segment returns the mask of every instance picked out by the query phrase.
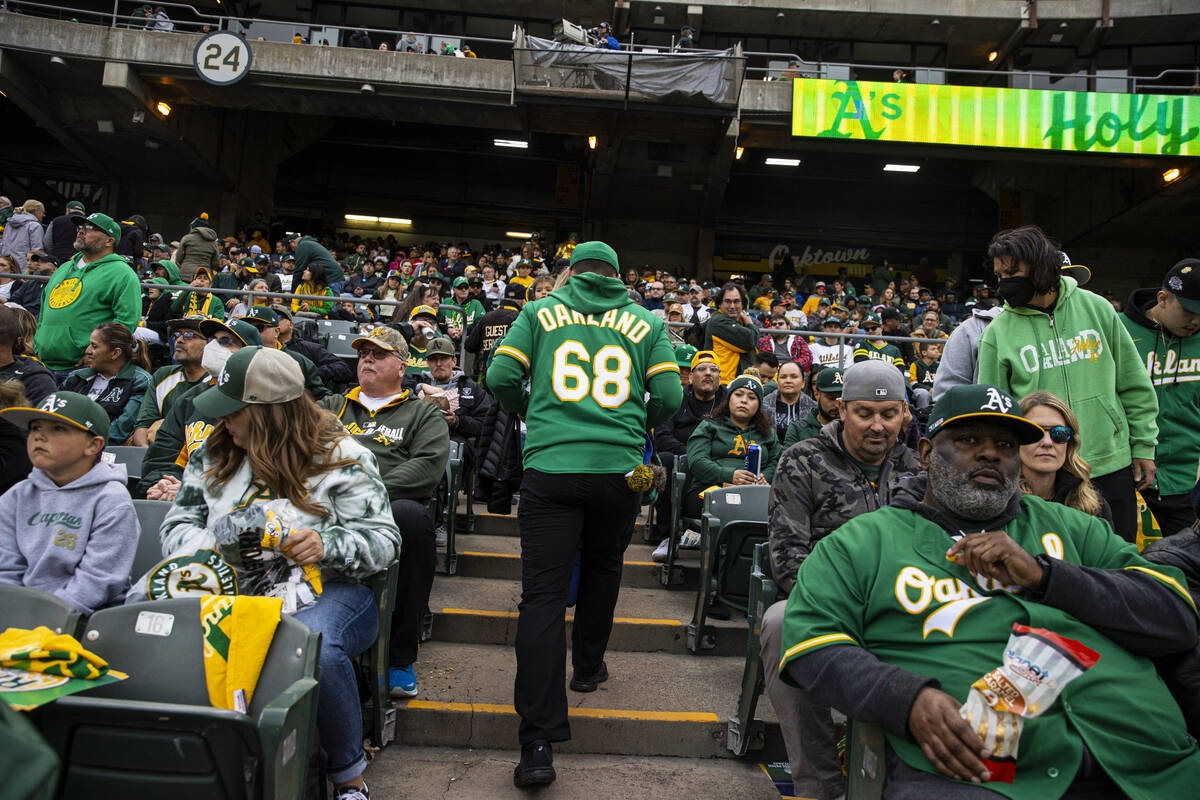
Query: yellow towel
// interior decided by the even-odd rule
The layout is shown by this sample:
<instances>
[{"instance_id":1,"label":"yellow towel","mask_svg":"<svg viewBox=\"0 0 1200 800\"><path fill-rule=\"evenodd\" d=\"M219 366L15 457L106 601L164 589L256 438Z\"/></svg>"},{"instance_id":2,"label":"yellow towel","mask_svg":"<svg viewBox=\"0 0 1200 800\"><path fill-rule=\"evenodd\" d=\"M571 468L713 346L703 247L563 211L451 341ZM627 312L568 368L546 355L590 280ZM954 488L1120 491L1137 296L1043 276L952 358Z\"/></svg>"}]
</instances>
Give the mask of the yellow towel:
<instances>
[{"instance_id":1,"label":"yellow towel","mask_svg":"<svg viewBox=\"0 0 1200 800\"><path fill-rule=\"evenodd\" d=\"M12 668L72 678L94 679L108 673L108 666L105 660L87 650L72 636L55 633L47 627L42 626L32 630L9 628L0 634L0 667Z\"/></svg>"},{"instance_id":2,"label":"yellow towel","mask_svg":"<svg viewBox=\"0 0 1200 800\"><path fill-rule=\"evenodd\" d=\"M219 595L201 597L201 617L205 673L210 703L213 707L247 712L266 656L279 621L282 602L281 598Z\"/></svg>"}]
</instances>

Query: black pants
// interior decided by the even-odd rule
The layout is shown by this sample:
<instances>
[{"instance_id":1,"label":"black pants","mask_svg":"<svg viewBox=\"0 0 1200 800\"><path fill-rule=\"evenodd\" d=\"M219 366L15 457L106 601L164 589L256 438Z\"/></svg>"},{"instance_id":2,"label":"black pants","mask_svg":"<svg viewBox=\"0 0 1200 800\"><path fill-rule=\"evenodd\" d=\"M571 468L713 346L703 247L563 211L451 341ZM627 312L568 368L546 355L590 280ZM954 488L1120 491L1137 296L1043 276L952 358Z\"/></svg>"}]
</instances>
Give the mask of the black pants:
<instances>
[{"instance_id":1,"label":"black pants","mask_svg":"<svg viewBox=\"0 0 1200 800\"><path fill-rule=\"evenodd\" d=\"M1120 470L1100 476L1092 476L1091 480L1096 489L1109 504L1112 514L1115 532L1128 542L1135 542L1137 533L1137 508L1132 467L1130 466Z\"/></svg>"},{"instance_id":2,"label":"black pants","mask_svg":"<svg viewBox=\"0 0 1200 800\"><path fill-rule=\"evenodd\" d=\"M521 718L519 737L522 746L536 740L563 741L570 739L565 682L565 612L571 574L577 551L581 557L581 570L572 634L572 659L575 670L583 675L593 674L601 665L612 628L614 609L619 593L624 553L630 541L641 496L629 489L623 474L556 474L525 470L518 513L522 552L522 590L516 639L517 669L514 692L514 705Z\"/></svg>"},{"instance_id":3,"label":"black pants","mask_svg":"<svg viewBox=\"0 0 1200 800\"><path fill-rule=\"evenodd\" d=\"M417 658L422 618L426 612L436 567L436 546L432 520L425 505L413 500L402 499L391 502L392 513L402 539L397 592L392 619L390 640L389 661L391 667L403 667L412 664Z\"/></svg>"},{"instance_id":4,"label":"black pants","mask_svg":"<svg viewBox=\"0 0 1200 800\"><path fill-rule=\"evenodd\" d=\"M1192 505L1190 492L1172 495L1160 495L1157 489L1148 489L1141 492L1143 498L1154 516L1163 536L1168 536L1191 528L1197 517Z\"/></svg>"}]
</instances>

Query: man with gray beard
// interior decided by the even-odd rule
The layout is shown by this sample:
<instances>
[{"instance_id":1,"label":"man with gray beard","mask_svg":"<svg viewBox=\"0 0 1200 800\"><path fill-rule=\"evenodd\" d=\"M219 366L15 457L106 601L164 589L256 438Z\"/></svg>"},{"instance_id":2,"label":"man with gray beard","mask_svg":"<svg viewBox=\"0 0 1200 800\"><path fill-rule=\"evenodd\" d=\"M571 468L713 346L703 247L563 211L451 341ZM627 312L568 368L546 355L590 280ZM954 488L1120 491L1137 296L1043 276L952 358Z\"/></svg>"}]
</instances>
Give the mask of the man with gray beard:
<instances>
[{"instance_id":1,"label":"man with gray beard","mask_svg":"<svg viewBox=\"0 0 1200 800\"><path fill-rule=\"evenodd\" d=\"M1196 641L1197 611L1178 570L1148 561L1097 518L1019 491L1020 447L1043 436L1042 428L1021 417L1013 397L990 385L967 385L950 388L934 405L918 452L928 474L903 480L889 507L856 517L820 541L802 564L784 616L779 676L858 721L882 724L891 750L887 779L888 798L917 799L1192 797L1200 775L1200 751L1188 735L1179 709L1148 658L1191 649ZM1000 664L1012 633L1030 630L1045 629L1065 647L1089 647L1099 659L1061 695L1024 722L1022 732L970 726L959 713L972 685ZM1027 669L1038 684L1053 666L1041 651ZM994 757L981 735L1006 754ZM1019 751L1007 736L1020 735Z\"/></svg>"}]
</instances>

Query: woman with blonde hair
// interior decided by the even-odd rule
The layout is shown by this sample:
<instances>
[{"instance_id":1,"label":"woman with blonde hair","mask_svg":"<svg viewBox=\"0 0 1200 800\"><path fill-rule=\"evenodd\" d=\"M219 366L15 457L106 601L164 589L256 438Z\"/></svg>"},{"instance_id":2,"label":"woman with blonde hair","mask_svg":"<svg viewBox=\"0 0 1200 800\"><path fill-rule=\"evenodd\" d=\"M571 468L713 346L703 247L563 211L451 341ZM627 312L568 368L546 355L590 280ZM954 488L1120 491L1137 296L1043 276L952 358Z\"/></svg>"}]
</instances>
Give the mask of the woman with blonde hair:
<instances>
[{"instance_id":1,"label":"woman with blonde hair","mask_svg":"<svg viewBox=\"0 0 1200 800\"><path fill-rule=\"evenodd\" d=\"M44 228L42 222L45 212L44 205L39 201L29 198L7 221L4 228L3 237L0 241L0 255L10 256L17 264L21 273L26 272L26 260L30 252L43 250Z\"/></svg>"},{"instance_id":2,"label":"woman with blonde hair","mask_svg":"<svg viewBox=\"0 0 1200 800\"><path fill-rule=\"evenodd\" d=\"M366 651L378 636L378 614L372 591L362 582L399 560L400 538L374 455L348 435L336 416L319 408L305 391L305 379L298 363L281 351L251 346L235 352L226 363L215 386L195 397L195 411L218 421L204 443L188 461L177 496L159 531L164 555L218 548L227 560L240 560L260 551L226 535L255 520L245 511L255 503L270 503L287 529L279 549L293 565L303 568L303 582L317 591L305 601L297 601L293 617L321 635L317 727L330 781L335 785L338 800L368 800L362 774L366 766L357 680L352 659ZM240 569L238 594L255 593L259 583L243 587ZM315 565L320 582L310 577Z\"/></svg>"},{"instance_id":3,"label":"woman with blonde hair","mask_svg":"<svg viewBox=\"0 0 1200 800\"><path fill-rule=\"evenodd\" d=\"M1090 515L1103 517L1112 528L1113 522L1108 504L1090 482L1090 467L1079 454L1081 445L1077 418L1066 403L1050 392L1033 392L1019 401L1023 416L1041 426L1045 432L1041 441L1020 447L1021 468L1020 487L1023 494L1032 494L1053 502L1057 502Z\"/></svg>"}]
</instances>

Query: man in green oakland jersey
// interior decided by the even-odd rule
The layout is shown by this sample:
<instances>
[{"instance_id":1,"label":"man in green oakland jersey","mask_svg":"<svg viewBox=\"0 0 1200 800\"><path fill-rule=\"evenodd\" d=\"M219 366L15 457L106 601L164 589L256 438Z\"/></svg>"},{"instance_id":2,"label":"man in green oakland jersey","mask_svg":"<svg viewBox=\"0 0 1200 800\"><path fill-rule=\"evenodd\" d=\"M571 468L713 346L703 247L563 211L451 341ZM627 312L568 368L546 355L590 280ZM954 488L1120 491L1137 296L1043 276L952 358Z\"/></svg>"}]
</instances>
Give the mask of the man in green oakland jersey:
<instances>
[{"instance_id":1,"label":"man in green oakland jersey","mask_svg":"<svg viewBox=\"0 0 1200 800\"><path fill-rule=\"evenodd\" d=\"M646 432L672 417L683 399L678 367L662 320L632 301L619 276L618 257L609 245L596 241L579 244L572 252L568 282L544 298L526 304L497 348L486 378L489 388L506 411L524 415L527 429L519 510L523 581L516 640L515 708L520 717L521 760L513 775L516 786L546 785L555 779L550 743L570 739L565 688L565 611L573 564L579 554L580 574L572 635L573 691L592 692L609 677L604 658L620 584L623 554L629 543L641 498L627 477L643 463Z\"/></svg>"},{"instance_id":2,"label":"man in green oakland jersey","mask_svg":"<svg viewBox=\"0 0 1200 800\"><path fill-rule=\"evenodd\" d=\"M980 800L987 798L1168 798L1194 796L1200 781L1200 750L1187 734L1183 714L1148 658L1192 649L1197 639L1197 611L1179 569L1147 561L1101 519L1020 491L1020 447L1044 432L1014 412L1017 403L999 388L983 384L952 387L935 402L919 453L925 472L902 481L888 507L853 518L818 543L799 568L785 611L780 676L836 707L852 719L882 724L895 755L887 766L888 797ZM1068 685L1040 716L1025 720L1010 782L998 781L982 761L992 755L959 711L973 683L1000 664L1014 623L1049 630L1099 653L1099 661Z\"/></svg>"},{"instance_id":3,"label":"man in green oakland jersey","mask_svg":"<svg viewBox=\"0 0 1200 800\"><path fill-rule=\"evenodd\" d=\"M1130 334L1143 366L1148 372L1158 399L1160 443L1155 454L1155 487L1141 490L1141 494L1154 516L1163 535L1171 535L1189 528L1197 520L1189 497L1200 472L1200 388L1200 317L1200 260L1189 258L1178 262L1165 276L1161 288L1138 289L1133 292L1120 319Z\"/></svg>"},{"instance_id":4,"label":"man in green oakland jersey","mask_svg":"<svg viewBox=\"0 0 1200 800\"><path fill-rule=\"evenodd\" d=\"M854 363L869 360L878 360L889 363L903 371L905 367L901 351L894 345L881 338L875 338L879 333L881 325L877 318L871 316L864 319L859 327L865 336L859 342L854 351Z\"/></svg>"}]
</instances>

